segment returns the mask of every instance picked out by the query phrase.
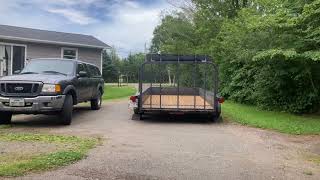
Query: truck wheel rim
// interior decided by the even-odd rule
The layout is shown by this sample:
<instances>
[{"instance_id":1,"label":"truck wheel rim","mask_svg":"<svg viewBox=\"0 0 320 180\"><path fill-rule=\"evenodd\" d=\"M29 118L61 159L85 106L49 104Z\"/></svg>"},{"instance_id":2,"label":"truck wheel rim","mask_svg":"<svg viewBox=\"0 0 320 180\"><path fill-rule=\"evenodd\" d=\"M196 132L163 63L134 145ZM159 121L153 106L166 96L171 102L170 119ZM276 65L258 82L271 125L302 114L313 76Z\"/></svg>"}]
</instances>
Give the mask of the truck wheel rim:
<instances>
[{"instance_id":1,"label":"truck wheel rim","mask_svg":"<svg viewBox=\"0 0 320 180\"><path fill-rule=\"evenodd\" d=\"M101 101L102 103L101 99L101 95L98 99L98 105L101 106Z\"/></svg>"}]
</instances>

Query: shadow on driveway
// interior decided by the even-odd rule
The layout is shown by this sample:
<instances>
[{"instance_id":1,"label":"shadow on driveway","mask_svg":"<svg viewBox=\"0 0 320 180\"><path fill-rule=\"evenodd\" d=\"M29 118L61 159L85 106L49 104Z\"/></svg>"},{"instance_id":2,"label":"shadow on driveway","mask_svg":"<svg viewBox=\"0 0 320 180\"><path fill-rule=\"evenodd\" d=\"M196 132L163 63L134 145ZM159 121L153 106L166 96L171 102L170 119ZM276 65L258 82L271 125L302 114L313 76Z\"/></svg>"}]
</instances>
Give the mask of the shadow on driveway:
<instances>
[{"instance_id":1,"label":"shadow on driveway","mask_svg":"<svg viewBox=\"0 0 320 180\"><path fill-rule=\"evenodd\" d=\"M55 127L64 126L60 124L59 123L59 116L57 115L14 115L12 121L12 125L16 127L29 127L27 126L34 127ZM75 106L74 108L73 115L72 124L76 124L80 123L80 118L78 117L84 116L87 114L96 112L91 110L90 106Z\"/></svg>"},{"instance_id":2,"label":"shadow on driveway","mask_svg":"<svg viewBox=\"0 0 320 180\"><path fill-rule=\"evenodd\" d=\"M140 121L148 123L164 123L185 124L183 123L190 124L221 124L217 122L215 122L207 116L191 115L164 115L158 114L148 115L144 115L144 119L142 120L141 121L139 115L137 115L133 114L131 119L133 120Z\"/></svg>"}]
</instances>

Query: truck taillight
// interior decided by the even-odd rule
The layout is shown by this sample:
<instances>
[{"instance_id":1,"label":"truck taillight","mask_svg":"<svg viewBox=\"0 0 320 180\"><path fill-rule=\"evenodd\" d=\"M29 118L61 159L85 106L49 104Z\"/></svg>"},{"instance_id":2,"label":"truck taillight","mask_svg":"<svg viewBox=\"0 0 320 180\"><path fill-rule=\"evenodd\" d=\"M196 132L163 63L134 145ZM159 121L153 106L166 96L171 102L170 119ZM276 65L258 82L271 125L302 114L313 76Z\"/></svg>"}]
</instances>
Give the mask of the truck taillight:
<instances>
[{"instance_id":1,"label":"truck taillight","mask_svg":"<svg viewBox=\"0 0 320 180\"><path fill-rule=\"evenodd\" d=\"M221 104L225 102L225 99L223 97L219 97L218 100L219 103Z\"/></svg>"},{"instance_id":2,"label":"truck taillight","mask_svg":"<svg viewBox=\"0 0 320 180\"><path fill-rule=\"evenodd\" d=\"M136 101L138 97L136 96L131 96L130 99L132 102L136 102Z\"/></svg>"}]
</instances>

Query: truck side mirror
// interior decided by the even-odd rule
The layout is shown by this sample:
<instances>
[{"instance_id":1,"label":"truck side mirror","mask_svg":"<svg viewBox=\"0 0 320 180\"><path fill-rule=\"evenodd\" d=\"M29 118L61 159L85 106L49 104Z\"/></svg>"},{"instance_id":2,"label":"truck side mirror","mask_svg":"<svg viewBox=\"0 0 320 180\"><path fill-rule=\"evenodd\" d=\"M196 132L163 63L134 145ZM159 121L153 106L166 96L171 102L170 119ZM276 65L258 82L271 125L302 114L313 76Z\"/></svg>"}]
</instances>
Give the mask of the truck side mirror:
<instances>
[{"instance_id":1,"label":"truck side mirror","mask_svg":"<svg viewBox=\"0 0 320 180\"><path fill-rule=\"evenodd\" d=\"M87 77L88 76L87 72L83 71L81 71L78 73L78 77Z\"/></svg>"}]
</instances>

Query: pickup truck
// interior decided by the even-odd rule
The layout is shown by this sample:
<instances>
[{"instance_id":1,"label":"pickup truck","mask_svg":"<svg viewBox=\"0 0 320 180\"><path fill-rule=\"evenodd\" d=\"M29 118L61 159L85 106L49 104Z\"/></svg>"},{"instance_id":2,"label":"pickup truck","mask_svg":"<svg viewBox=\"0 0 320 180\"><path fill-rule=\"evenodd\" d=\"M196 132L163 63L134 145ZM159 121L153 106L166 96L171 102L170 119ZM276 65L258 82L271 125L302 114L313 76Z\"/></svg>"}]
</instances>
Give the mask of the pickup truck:
<instances>
[{"instance_id":1,"label":"pickup truck","mask_svg":"<svg viewBox=\"0 0 320 180\"><path fill-rule=\"evenodd\" d=\"M70 125L72 121L73 106L79 103L90 101L92 110L99 110L102 102L102 96L104 92L104 81L101 76L99 68L94 65L76 60L56 59L32 59L21 72L15 72L15 75L2 77L0 79L0 124L11 124L12 114L37 114L58 115L60 123L64 125Z\"/></svg>"}]
</instances>

